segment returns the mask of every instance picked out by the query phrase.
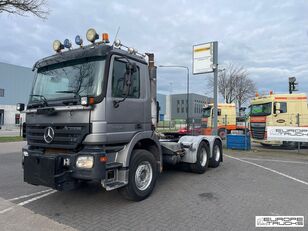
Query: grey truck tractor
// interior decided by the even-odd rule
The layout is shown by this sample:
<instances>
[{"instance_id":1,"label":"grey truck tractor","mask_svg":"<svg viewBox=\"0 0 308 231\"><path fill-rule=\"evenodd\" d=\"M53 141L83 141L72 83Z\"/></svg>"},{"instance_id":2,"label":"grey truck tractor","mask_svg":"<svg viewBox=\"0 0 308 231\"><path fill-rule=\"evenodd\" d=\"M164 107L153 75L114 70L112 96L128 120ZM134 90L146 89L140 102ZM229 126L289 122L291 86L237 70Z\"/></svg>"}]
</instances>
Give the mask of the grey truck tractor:
<instances>
[{"instance_id":1,"label":"grey truck tractor","mask_svg":"<svg viewBox=\"0 0 308 231\"><path fill-rule=\"evenodd\" d=\"M35 77L27 106L21 103L17 104L17 110L26 112L25 133L27 144L22 150L22 158L24 181L30 184L46 186L60 191L73 189L83 182L91 181L98 182L107 190L117 189L125 198L136 201L142 200L149 196L153 190L157 179L163 168L163 164L175 165L180 164L187 165L192 172L203 173L210 167L218 167L223 158L221 138L214 136L182 136L176 140L167 138L157 132L156 69L153 53L139 54L137 50L123 45L119 39L110 44L107 32L99 36L94 29L89 29L85 35L90 44L84 45L81 36L77 35L75 39L77 47L73 49L70 40L66 39L63 43L58 40L54 41L53 46L55 54L37 61L33 67Z\"/></svg>"}]
</instances>

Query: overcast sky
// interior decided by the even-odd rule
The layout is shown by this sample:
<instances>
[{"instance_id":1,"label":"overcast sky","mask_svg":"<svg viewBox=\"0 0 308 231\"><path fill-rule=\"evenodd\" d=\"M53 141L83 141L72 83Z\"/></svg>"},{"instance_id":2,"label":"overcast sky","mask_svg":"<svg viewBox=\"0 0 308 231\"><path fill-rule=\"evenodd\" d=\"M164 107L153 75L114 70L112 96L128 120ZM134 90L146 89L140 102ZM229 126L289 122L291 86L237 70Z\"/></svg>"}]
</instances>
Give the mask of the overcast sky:
<instances>
[{"instance_id":1,"label":"overcast sky","mask_svg":"<svg viewBox=\"0 0 308 231\"><path fill-rule=\"evenodd\" d=\"M288 1L259 0L241 1L218 0L208 1L203 0L179 1L160 0L152 1L137 0L123 1L110 1L60 0L47 0L50 13L47 20L42 20L33 16L23 17L14 15L0 14L0 61L23 66L31 67L37 59L53 54L52 45L53 40L58 39L62 41L67 38L73 41L76 34L81 34L85 40L86 30L91 27L95 28L99 33L108 32L112 41L117 29L120 25L119 37L123 44L137 48L141 52L155 52L157 65L183 65L191 67L192 53L192 45L210 41L219 41L219 63L222 68L227 62L242 66L247 69L251 78L255 81L260 92L288 92L288 76L297 76L301 92L308 93L308 2L304 0ZM158 68L158 91L162 93L182 93L186 91L186 76L185 69ZM191 92L204 94L208 92L206 78L213 78L212 74L191 76Z\"/></svg>"}]
</instances>

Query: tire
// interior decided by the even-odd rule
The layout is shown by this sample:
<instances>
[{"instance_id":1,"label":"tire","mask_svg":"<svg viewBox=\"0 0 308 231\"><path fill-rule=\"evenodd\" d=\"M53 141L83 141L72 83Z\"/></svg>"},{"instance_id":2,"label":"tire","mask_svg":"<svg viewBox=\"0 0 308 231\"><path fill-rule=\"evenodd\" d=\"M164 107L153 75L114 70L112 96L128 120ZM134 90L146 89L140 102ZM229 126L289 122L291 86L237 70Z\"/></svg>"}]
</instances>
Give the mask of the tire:
<instances>
[{"instance_id":1,"label":"tire","mask_svg":"<svg viewBox=\"0 0 308 231\"><path fill-rule=\"evenodd\" d=\"M284 141L282 146L287 148L290 149L296 149L298 146L298 142L290 141Z\"/></svg>"},{"instance_id":2,"label":"tire","mask_svg":"<svg viewBox=\"0 0 308 231\"><path fill-rule=\"evenodd\" d=\"M227 132L227 130L222 128L218 130L218 136L223 140L227 139L226 138Z\"/></svg>"},{"instance_id":3,"label":"tire","mask_svg":"<svg viewBox=\"0 0 308 231\"><path fill-rule=\"evenodd\" d=\"M223 152L222 151L222 146L220 142L216 140L215 141L213 146L213 150L212 157L210 159L209 163L209 167L214 168L218 167L219 166L222 159Z\"/></svg>"},{"instance_id":4,"label":"tire","mask_svg":"<svg viewBox=\"0 0 308 231\"><path fill-rule=\"evenodd\" d=\"M266 147L269 148L273 146L271 144L261 143L260 143L263 147Z\"/></svg>"},{"instance_id":5,"label":"tire","mask_svg":"<svg viewBox=\"0 0 308 231\"><path fill-rule=\"evenodd\" d=\"M192 164L190 164L190 168L192 172L201 174L205 172L207 170L209 163L210 150L209 147L206 142L202 141L199 145L197 153L197 159L196 163Z\"/></svg>"},{"instance_id":6,"label":"tire","mask_svg":"<svg viewBox=\"0 0 308 231\"><path fill-rule=\"evenodd\" d=\"M141 149L137 149L132 152L132 156L130 161L128 181L127 185L123 187L118 189L119 193L125 198L129 200L136 201L140 201L146 199L152 192L154 188L156 181L158 173L156 161L152 153L146 150Z\"/></svg>"}]
</instances>

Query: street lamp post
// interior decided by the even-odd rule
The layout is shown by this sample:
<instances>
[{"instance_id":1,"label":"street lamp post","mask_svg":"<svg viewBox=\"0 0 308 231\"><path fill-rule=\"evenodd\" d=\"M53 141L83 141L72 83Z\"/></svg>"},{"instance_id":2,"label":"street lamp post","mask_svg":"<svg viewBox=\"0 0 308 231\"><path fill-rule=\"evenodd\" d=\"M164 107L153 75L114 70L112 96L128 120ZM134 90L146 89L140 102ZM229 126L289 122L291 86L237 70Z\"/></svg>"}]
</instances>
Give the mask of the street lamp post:
<instances>
[{"instance_id":1,"label":"street lamp post","mask_svg":"<svg viewBox=\"0 0 308 231\"><path fill-rule=\"evenodd\" d=\"M185 68L187 72L187 85L186 102L186 121L187 131L188 133L189 127L189 68L186 66L170 65L159 65L159 67L170 68Z\"/></svg>"}]
</instances>

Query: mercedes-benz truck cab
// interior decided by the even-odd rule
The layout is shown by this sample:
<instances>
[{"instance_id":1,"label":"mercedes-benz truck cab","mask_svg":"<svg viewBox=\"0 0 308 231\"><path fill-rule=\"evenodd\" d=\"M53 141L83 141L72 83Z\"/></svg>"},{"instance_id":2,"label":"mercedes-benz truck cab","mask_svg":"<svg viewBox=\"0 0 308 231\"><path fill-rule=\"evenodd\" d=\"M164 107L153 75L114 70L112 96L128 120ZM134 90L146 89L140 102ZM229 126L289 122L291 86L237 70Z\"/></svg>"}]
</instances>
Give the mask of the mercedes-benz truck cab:
<instances>
[{"instance_id":1,"label":"mercedes-benz truck cab","mask_svg":"<svg viewBox=\"0 0 308 231\"><path fill-rule=\"evenodd\" d=\"M109 46L108 34L103 34L101 41L97 42L99 36L94 29L88 29L87 38L91 44L84 46L80 36L76 36L75 41L79 48L73 49L70 40L65 40L63 44L57 40L52 44L56 54L38 61L34 66L35 78L26 110L26 132L27 146L22 149L23 157L24 181L34 185L42 185L59 190L69 190L75 188L81 181L98 181L108 190L117 189L127 198L134 200L141 200L150 195L153 189L158 175L162 170L163 160L170 164L185 162L190 164L192 171L203 173L208 166L217 167L222 160L222 151L221 140L216 136L183 137L177 142L159 141L159 136L155 131L157 115L156 102L156 71L153 54L144 55L139 54L135 49L126 47L118 40ZM19 104L18 108L22 112L24 105Z\"/></svg>"}]
</instances>

